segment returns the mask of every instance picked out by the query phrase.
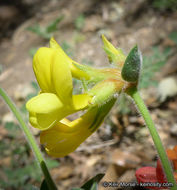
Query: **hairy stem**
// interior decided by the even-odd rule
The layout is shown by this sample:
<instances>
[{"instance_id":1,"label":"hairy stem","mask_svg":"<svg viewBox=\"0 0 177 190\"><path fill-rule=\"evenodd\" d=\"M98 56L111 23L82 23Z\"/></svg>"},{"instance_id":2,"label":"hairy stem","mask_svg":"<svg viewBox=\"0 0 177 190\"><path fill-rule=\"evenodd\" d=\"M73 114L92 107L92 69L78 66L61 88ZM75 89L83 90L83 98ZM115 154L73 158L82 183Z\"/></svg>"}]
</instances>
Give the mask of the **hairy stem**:
<instances>
[{"instance_id":1,"label":"hairy stem","mask_svg":"<svg viewBox=\"0 0 177 190\"><path fill-rule=\"evenodd\" d=\"M132 97L138 108L141 114L144 119L147 126L151 135L156 148L160 158L163 168L167 178L168 182L173 184L173 187L171 187L171 190L176 190L177 188L176 180L174 178L173 172L170 164L165 150L163 146L160 138L156 128L152 119L147 108L138 91L136 87L132 87L127 93Z\"/></svg>"},{"instance_id":2,"label":"hairy stem","mask_svg":"<svg viewBox=\"0 0 177 190\"><path fill-rule=\"evenodd\" d=\"M21 128L23 131L30 146L33 151L34 154L37 160L38 161L45 178L47 185L49 189L50 190L57 190L57 188L55 184L52 179L45 162L43 157L41 153L31 132L27 126L26 125L20 113L12 101L1 87L0 88L0 94L4 101L6 102L10 109L13 113L20 124Z\"/></svg>"}]
</instances>

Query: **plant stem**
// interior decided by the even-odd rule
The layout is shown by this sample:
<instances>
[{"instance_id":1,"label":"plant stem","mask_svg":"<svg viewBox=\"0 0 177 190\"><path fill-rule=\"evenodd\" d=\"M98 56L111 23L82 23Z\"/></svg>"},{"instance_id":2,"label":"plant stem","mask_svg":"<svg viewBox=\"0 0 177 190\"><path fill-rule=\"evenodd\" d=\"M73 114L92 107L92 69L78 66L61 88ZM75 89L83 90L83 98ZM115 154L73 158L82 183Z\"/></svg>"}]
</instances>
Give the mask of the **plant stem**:
<instances>
[{"instance_id":1,"label":"plant stem","mask_svg":"<svg viewBox=\"0 0 177 190\"><path fill-rule=\"evenodd\" d=\"M171 190L177 190L177 186L176 181L174 178L173 172L170 164L165 150L163 146L160 138L156 128L147 108L138 91L136 87L134 87L130 89L129 90L127 93L128 94L132 97L136 104L142 116L143 117L148 128L153 140L158 153L164 170L167 178L168 182L173 184L173 187L171 187Z\"/></svg>"},{"instance_id":2,"label":"plant stem","mask_svg":"<svg viewBox=\"0 0 177 190\"><path fill-rule=\"evenodd\" d=\"M0 94L5 102L6 102L10 109L13 113L20 124L21 127L23 131L24 132L28 142L32 149L34 154L36 157L37 161L38 161L45 178L47 185L49 189L50 190L57 190L57 188L51 177L45 162L43 157L40 151L38 146L37 145L33 136L29 129L26 125L20 113L12 101L1 87L0 88Z\"/></svg>"}]
</instances>

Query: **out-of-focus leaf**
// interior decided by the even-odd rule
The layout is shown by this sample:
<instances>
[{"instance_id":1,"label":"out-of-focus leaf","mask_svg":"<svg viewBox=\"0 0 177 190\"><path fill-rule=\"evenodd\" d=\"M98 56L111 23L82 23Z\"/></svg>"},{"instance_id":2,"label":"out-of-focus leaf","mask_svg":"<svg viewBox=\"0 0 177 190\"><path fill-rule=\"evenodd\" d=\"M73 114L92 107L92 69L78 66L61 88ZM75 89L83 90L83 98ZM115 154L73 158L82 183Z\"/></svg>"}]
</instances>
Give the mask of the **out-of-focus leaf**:
<instances>
[{"instance_id":1,"label":"out-of-focus leaf","mask_svg":"<svg viewBox=\"0 0 177 190\"><path fill-rule=\"evenodd\" d=\"M85 190L97 190L98 189L98 185L99 181L103 178L105 174L97 174L97 175L85 183L81 188Z\"/></svg>"},{"instance_id":2,"label":"out-of-focus leaf","mask_svg":"<svg viewBox=\"0 0 177 190\"><path fill-rule=\"evenodd\" d=\"M143 58L142 69L140 78L139 83L139 88L148 88L150 86L157 86L158 84L159 83L155 80L153 80L154 76L155 76L156 72L160 71L160 70L166 63L168 58L171 54L172 52L171 48L165 48L163 52L158 49L160 48L156 47L153 47L153 52L151 56L143 56Z\"/></svg>"},{"instance_id":3,"label":"out-of-focus leaf","mask_svg":"<svg viewBox=\"0 0 177 190\"><path fill-rule=\"evenodd\" d=\"M27 30L32 32L43 38L49 40L52 36L54 31L55 32L57 29L57 27L59 23L63 20L64 16L61 16L57 18L46 26L47 27L42 27L38 24L35 25L27 28Z\"/></svg>"},{"instance_id":4,"label":"out-of-focus leaf","mask_svg":"<svg viewBox=\"0 0 177 190\"><path fill-rule=\"evenodd\" d=\"M32 186L31 185L30 190L40 190L38 187Z\"/></svg>"},{"instance_id":5,"label":"out-of-focus leaf","mask_svg":"<svg viewBox=\"0 0 177 190\"><path fill-rule=\"evenodd\" d=\"M173 31L175 32L170 33L169 38L175 42L177 46L177 31Z\"/></svg>"},{"instance_id":6,"label":"out-of-focus leaf","mask_svg":"<svg viewBox=\"0 0 177 190\"><path fill-rule=\"evenodd\" d=\"M40 190L49 190L49 189L45 180L46 179L44 179L41 184Z\"/></svg>"},{"instance_id":7,"label":"out-of-focus leaf","mask_svg":"<svg viewBox=\"0 0 177 190\"><path fill-rule=\"evenodd\" d=\"M79 15L76 19L74 23L77 30L81 30L84 26L85 22L85 17L82 13L81 15Z\"/></svg>"},{"instance_id":8,"label":"out-of-focus leaf","mask_svg":"<svg viewBox=\"0 0 177 190\"><path fill-rule=\"evenodd\" d=\"M51 159L46 159L46 163L47 165L50 169L55 168L59 166L59 162L55 160Z\"/></svg>"},{"instance_id":9,"label":"out-of-focus leaf","mask_svg":"<svg viewBox=\"0 0 177 190\"><path fill-rule=\"evenodd\" d=\"M50 33L56 31L57 29L58 24L64 19L64 18L63 14L61 17L60 15L57 19L56 17L56 20L55 20L48 25L46 29L47 32Z\"/></svg>"}]
</instances>

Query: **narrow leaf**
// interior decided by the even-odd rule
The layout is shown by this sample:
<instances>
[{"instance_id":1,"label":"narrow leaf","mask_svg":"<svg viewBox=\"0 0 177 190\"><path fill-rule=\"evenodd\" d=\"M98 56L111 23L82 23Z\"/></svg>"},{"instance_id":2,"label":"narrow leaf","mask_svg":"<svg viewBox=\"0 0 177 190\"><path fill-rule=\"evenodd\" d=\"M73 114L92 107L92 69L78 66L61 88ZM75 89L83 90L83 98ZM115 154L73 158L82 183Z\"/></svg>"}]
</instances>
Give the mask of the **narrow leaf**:
<instances>
[{"instance_id":1,"label":"narrow leaf","mask_svg":"<svg viewBox=\"0 0 177 190\"><path fill-rule=\"evenodd\" d=\"M81 188L85 190L97 190L98 188L98 184L101 179L102 179L105 174L97 174L97 175L85 183Z\"/></svg>"},{"instance_id":2,"label":"narrow leaf","mask_svg":"<svg viewBox=\"0 0 177 190\"><path fill-rule=\"evenodd\" d=\"M49 189L45 180L43 180L43 182L41 184L40 190L49 190Z\"/></svg>"}]
</instances>

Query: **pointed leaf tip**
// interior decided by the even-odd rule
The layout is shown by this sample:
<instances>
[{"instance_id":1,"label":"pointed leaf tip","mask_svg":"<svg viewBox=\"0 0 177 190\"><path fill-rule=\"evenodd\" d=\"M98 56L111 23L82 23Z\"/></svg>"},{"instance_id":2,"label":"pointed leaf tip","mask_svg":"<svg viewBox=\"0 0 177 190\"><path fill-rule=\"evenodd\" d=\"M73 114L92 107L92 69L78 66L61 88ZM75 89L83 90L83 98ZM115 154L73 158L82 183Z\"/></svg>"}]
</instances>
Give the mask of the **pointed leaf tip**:
<instances>
[{"instance_id":1,"label":"pointed leaf tip","mask_svg":"<svg viewBox=\"0 0 177 190\"><path fill-rule=\"evenodd\" d=\"M133 47L127 57L124 64L121 74L123 79L129 82L136 82L138 81L141 69L142 57L137 45Z\"/></svg>"}]
</instances>

